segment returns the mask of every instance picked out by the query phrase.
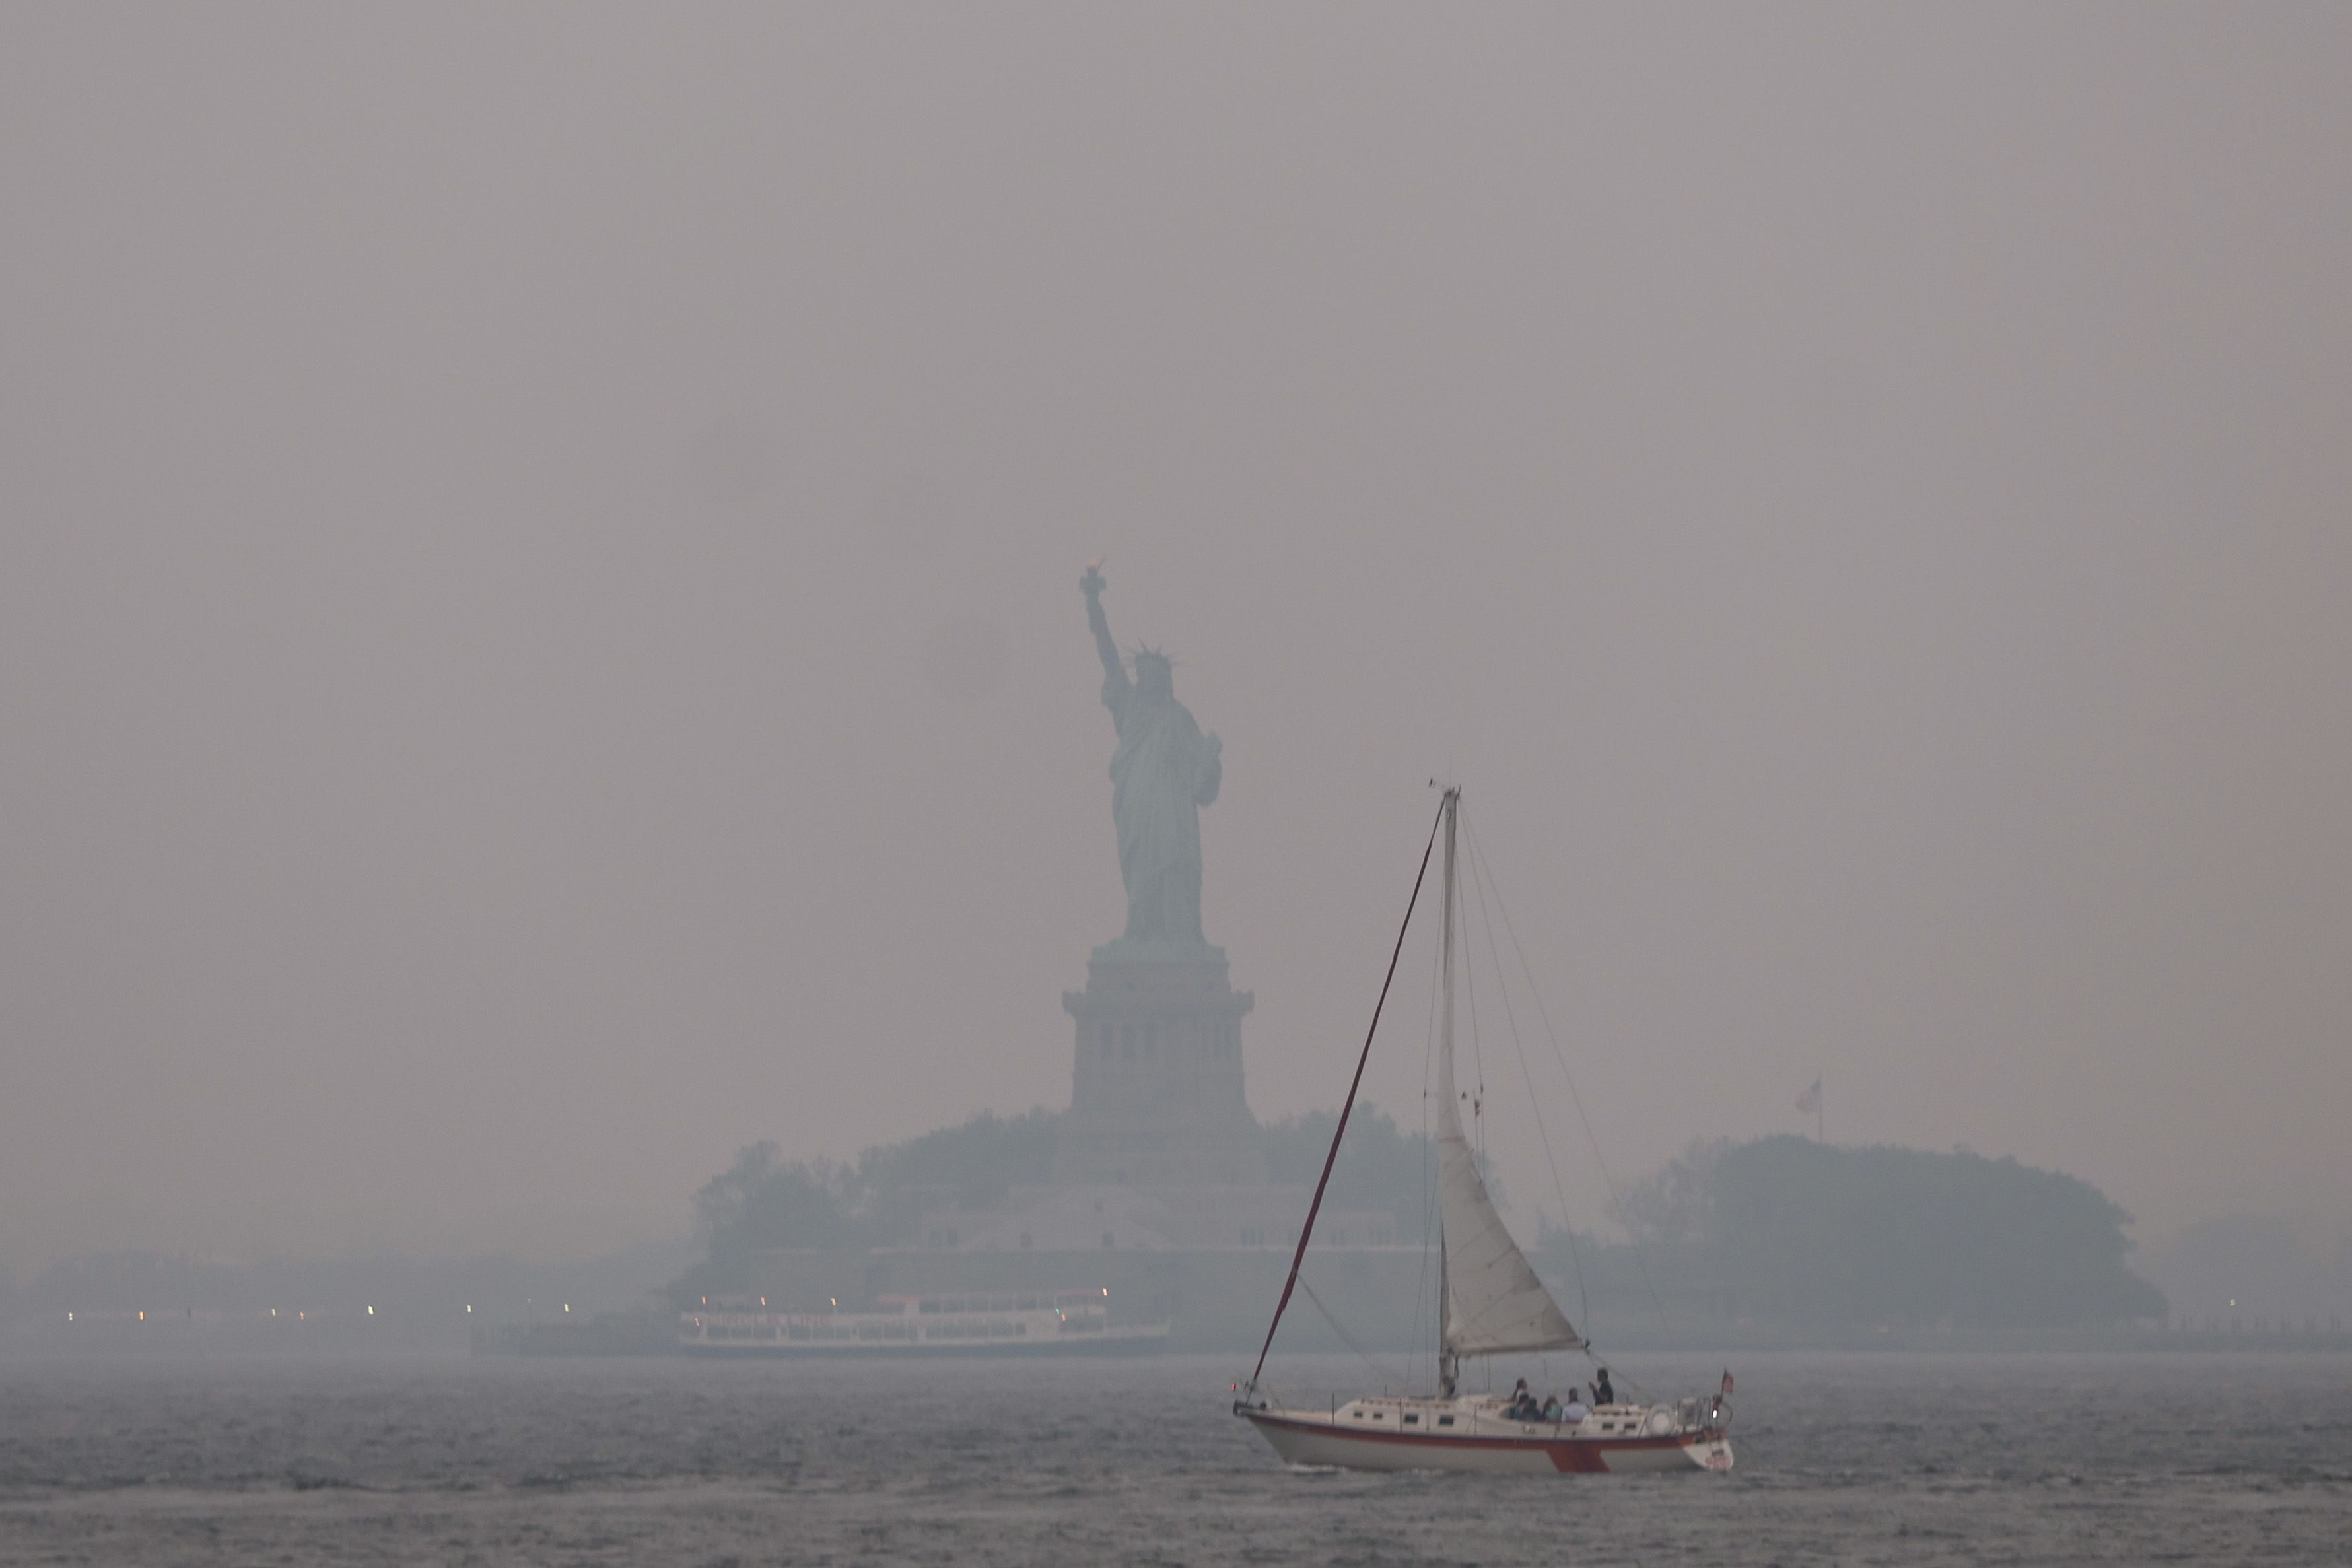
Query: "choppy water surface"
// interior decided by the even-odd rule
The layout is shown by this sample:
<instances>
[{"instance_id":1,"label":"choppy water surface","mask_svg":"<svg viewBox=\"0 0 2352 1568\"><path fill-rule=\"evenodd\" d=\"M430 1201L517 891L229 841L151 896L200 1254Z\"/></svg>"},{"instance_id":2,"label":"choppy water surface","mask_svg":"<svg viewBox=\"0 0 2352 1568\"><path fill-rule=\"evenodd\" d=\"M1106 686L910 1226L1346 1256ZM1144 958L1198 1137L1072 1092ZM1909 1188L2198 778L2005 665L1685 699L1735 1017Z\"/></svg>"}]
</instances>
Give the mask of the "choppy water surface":
<instances>
[{"instance_id":1,"label":"choppy water surface","mask_svg":"<svg viewBox=\"0 0 2352 1568\"><path fill-rule=\"evenodd\" d=\"M716 1365L686 1361L0 1359L0 1561L68 1563L2352 1563L2352 1356L1975 1356L1752 1354L1737 1358L1738 1469L1729 1477L1504 1479L1288 1472L1226 1408L1232 1361ZM1349 1360L1296 1357L1280 1364L1284 1391L1301 1399L1380 1381ZM1627 1358L1622 1366L1691 1392L1712 1385L1718 1358Z\"/></svg>"}]
</instances>

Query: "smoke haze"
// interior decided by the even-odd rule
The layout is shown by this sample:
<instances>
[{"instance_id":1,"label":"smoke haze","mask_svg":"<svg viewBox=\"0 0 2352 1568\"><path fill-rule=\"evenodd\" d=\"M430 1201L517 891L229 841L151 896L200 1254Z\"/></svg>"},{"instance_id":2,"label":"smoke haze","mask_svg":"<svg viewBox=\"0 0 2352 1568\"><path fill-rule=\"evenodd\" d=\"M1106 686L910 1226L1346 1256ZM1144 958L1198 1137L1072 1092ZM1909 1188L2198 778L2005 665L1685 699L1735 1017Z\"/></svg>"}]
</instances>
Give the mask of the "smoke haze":
<instances>
[{"instance_id":1,"label":"smoke haze","mask_svg":"<svg viewBox=\"0 0 2352 1568\"><path fill-rule=\"evenodd\" d=\"M1699 1136L1806 1130L1790 1103L1819 1074L1831 1139L2010 1154L2094 1180L2156 1232L2246 1209L2344 1234L2352 1101L2352 15L2329 7L1616 8L178 8L23 5L0 17L0 1258L152 1245L221 1254L495 1248L572 1256L682 1230L692 1189L753 1138L837 1157L989 1108L1066 1103L1072 1040L1059 998L1123 919L1105 771L1113 744L1076 576L1105 554L1113 632L1173 651L1181 697L1224 742L1224 793L1204 815L1207 931L1258 999L1244 1037L1261 1118L1338 1102L1442 778L1460 781L1621 1180ZM1401 993L1367 1092L1413 1120L1425 998ZM1496 1155L1522 1205L1549 1192L1531 1127L1498 1120ZM1579 1222L1604 1212L1601 1176L1554 1123Z\"/></svg>"}]
</instances>

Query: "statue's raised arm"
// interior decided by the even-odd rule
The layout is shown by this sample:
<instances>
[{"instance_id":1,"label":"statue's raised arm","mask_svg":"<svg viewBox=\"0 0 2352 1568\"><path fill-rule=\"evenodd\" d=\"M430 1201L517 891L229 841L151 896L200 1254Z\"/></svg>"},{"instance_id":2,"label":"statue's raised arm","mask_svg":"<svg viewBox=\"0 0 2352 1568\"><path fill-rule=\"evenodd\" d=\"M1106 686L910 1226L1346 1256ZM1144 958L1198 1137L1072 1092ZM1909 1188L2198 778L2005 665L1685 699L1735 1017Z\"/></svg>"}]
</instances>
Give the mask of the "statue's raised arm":
<instances>
[{"instance_id":1,"label":"statue's raised arm","mask_svg":"<svg viewBox=\"0 0 2352 1568\"><path fill-rule=\"evenodd\" d=\"M1100 570L1100 561L1090 564L1079 583L1087 601L1089 623L1108 681L1124 689L1129 683L1124 664L1108 625L1107 617L1100 601L1100 596L1108 582Z\"/></svg>"}]
</instances>

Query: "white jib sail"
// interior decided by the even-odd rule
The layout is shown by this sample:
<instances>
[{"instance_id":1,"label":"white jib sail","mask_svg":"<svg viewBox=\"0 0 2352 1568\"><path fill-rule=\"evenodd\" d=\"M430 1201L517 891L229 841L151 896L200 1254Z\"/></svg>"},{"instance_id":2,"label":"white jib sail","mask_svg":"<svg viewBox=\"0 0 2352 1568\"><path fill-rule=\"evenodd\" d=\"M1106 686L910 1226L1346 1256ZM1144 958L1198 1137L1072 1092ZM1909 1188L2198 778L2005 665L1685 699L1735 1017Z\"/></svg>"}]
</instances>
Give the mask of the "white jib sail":
<instances>
[{"instance_id":1,"label":"white jib sail","mask_svg":"<svg viewBox=\"0 0 2352 1568\"><path fill-rule=\"evenodd\" d=\"M1439 1192L1445 1280L1444 1349L1460 1355L1580 1348L1585 1343L1532 1270L1495 1208L1463 1128L1454 1061L1453 1005L1455 899L1454 814L1449 810L1445 824L1441 1024L1438 1080Z\"/></svg>"}]
</instances>

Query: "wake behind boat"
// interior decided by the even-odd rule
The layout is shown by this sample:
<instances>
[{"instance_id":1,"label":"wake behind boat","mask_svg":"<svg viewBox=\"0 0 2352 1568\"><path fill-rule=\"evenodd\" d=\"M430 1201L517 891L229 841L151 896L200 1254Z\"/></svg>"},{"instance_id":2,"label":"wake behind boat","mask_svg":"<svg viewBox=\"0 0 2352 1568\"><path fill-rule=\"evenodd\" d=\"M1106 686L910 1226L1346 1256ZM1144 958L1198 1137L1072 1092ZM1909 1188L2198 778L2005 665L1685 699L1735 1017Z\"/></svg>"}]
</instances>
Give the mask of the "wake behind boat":
<instances>
[{"instance_id":1,"label":"wake behind boat","mask_svg":"<svg viewBox=\"0 0 2352 1568\"><path fill-rule=\"evenodd\" d=\"M1454 1067L1454 1018L1458 875L1456 851L1459 790L1448 789L1444 796L1358 1067L1256 1367L1233 1404L1287 1463L1383 1469L1434 1469L1532 1474L1730 1469L1728 1373L1717 1395L1667 1403L1618 1403L1602 1368L1594 1402L1538 1405L1521 1390L1509 1399L1458 1392L1462 1358L1589 1348L1512 1239L1493 1203L1463 1127ZM1359 1397L1321 1409L1279 1407L1260 1387L1267 1354L1292 1294L1357 1093L1435 841L1444 836L1436 1134L1440 1237L1436 1393Z\"/></svg>"}]
</instances>

